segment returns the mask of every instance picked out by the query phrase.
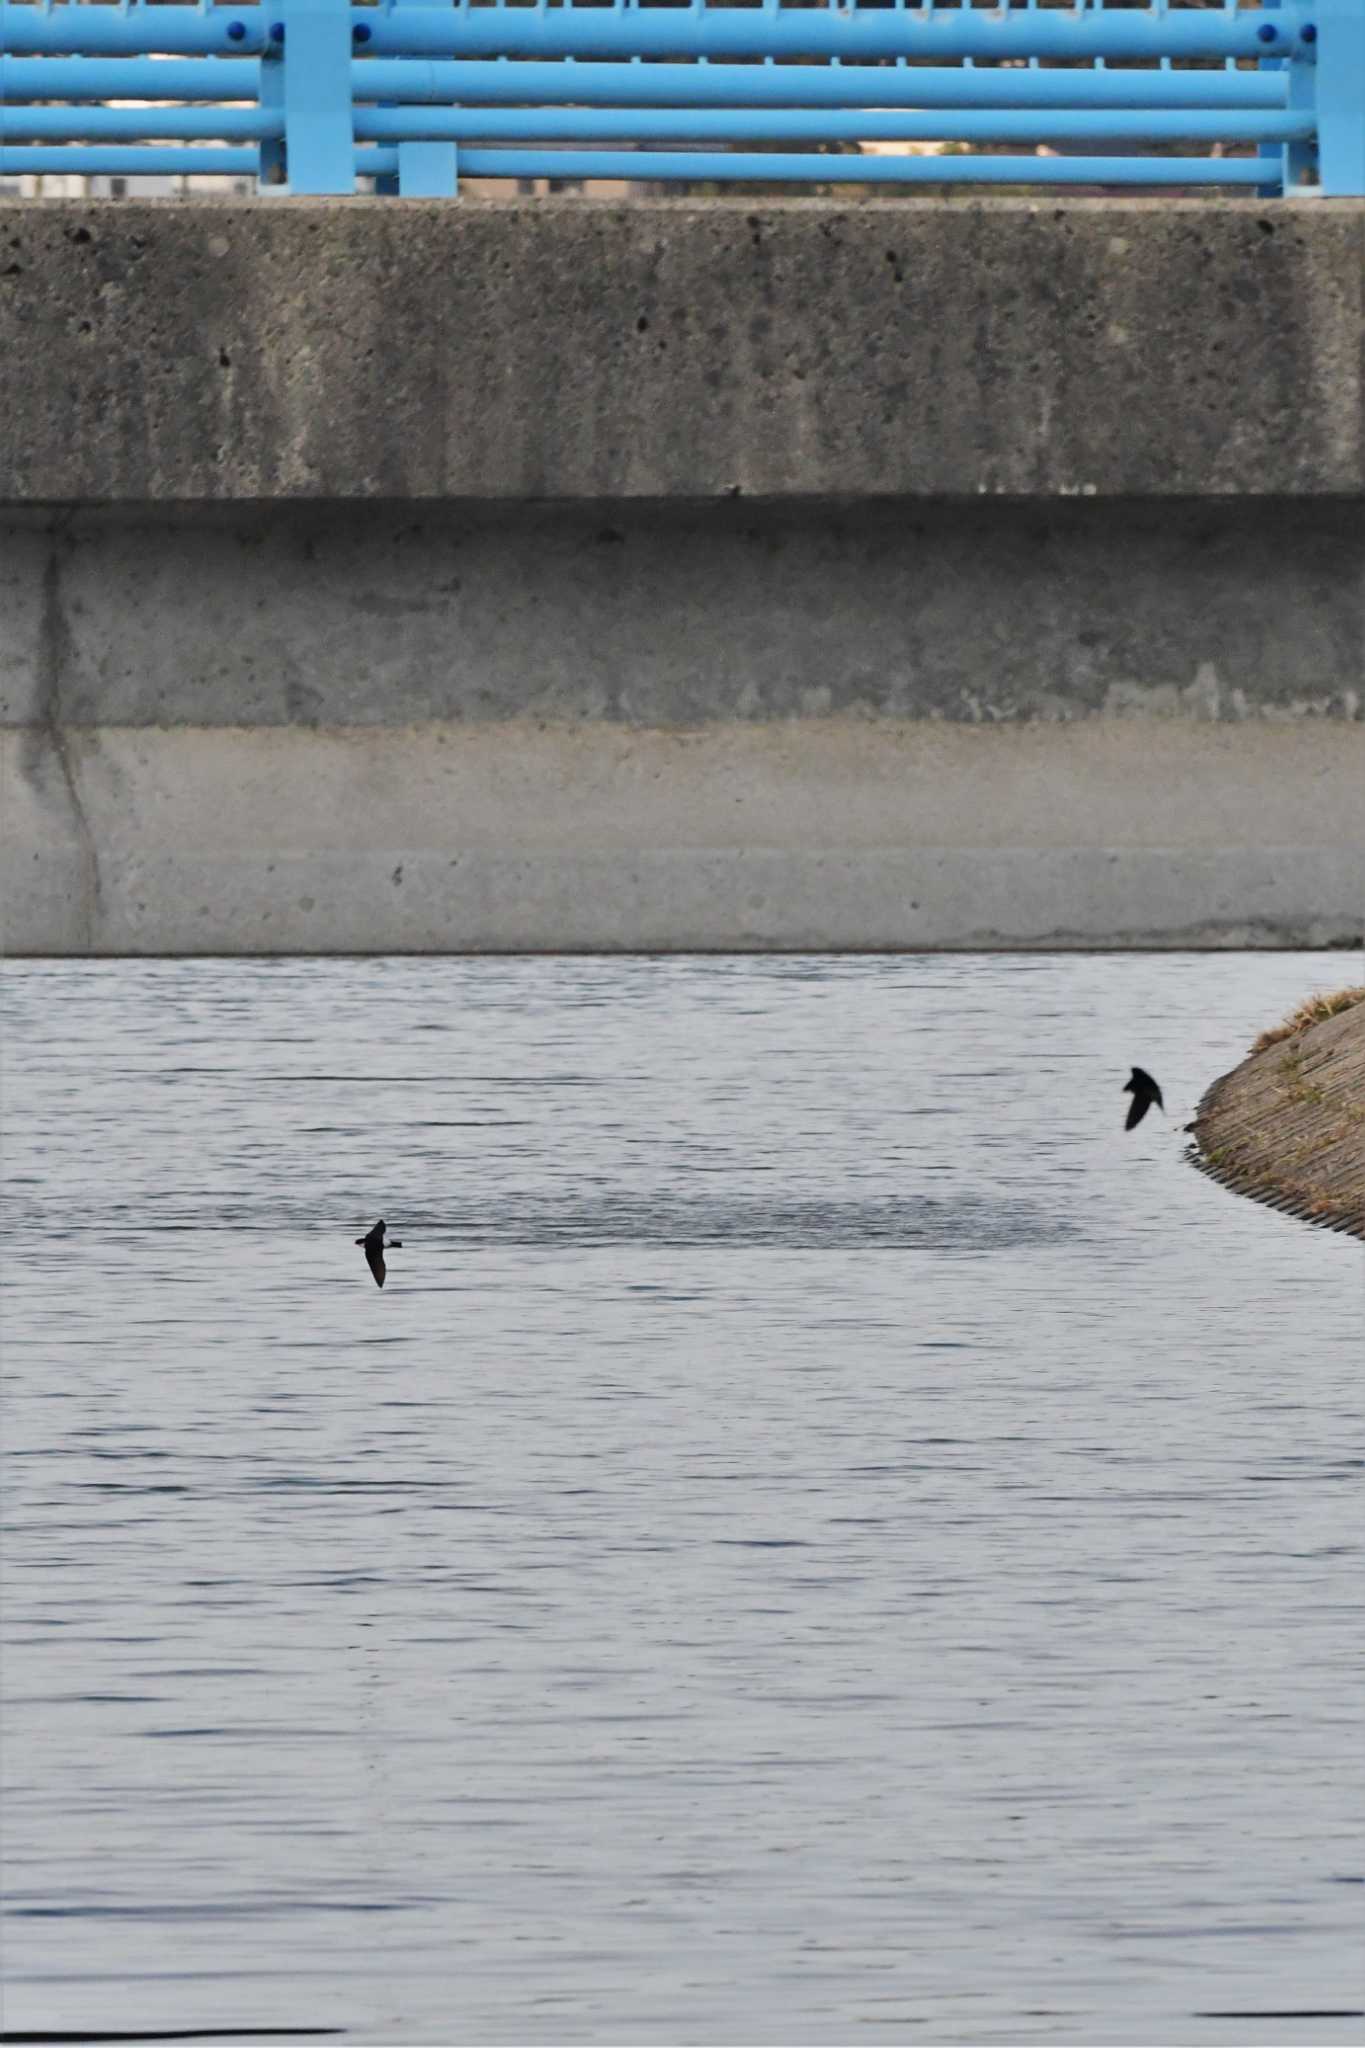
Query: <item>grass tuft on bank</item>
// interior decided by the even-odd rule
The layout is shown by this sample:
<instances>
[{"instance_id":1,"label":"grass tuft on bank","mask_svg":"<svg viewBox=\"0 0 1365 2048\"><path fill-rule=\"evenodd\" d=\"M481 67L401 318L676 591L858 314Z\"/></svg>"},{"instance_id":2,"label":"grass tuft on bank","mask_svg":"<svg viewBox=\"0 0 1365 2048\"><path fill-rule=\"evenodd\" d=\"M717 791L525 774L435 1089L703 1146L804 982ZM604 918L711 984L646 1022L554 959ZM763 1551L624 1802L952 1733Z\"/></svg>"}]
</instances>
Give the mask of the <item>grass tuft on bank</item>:
<instances>
[{"instance_id":1,"label":"grass tuft on bank","mask_svg":"<svg viewBox=\"0 0 1365 2048\"><path fill-rule=\"evenodd\" d=\"M1315 993L1302 1002L1281 1024L1262 1033L1252 1044L1250 1052L1254 1055L1317 1024L1352 1008L1365 1000L1365 985L1343 989L1332 994Z\"/></svg>"}]
</instances>

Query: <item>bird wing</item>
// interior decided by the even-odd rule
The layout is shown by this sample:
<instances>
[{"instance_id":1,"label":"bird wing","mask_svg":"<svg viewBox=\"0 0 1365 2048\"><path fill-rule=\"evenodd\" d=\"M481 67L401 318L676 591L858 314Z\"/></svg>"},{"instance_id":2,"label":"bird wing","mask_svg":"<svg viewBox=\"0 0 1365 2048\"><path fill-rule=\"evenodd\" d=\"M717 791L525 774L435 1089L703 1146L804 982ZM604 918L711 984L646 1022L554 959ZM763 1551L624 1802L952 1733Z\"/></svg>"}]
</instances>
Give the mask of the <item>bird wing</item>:
<instances>
[{"instance_id":1,"label":"bird wing","mask_svg":"<svg viewBox=\"0 0 1365 2048\"><path fill-rule=\"evenodd\" d=\"M1124 1126L1125 1130L1132 1130L1142 1119L1150 1105L1150 1097L1135 1090L1134 1097L1129 1109Z\"/></svg>"},{"instance_id":2,"label":"bird wing","mask_svg":"<svg viewBox=\"0 0 1365 2048\"><path fill-rule=\"evenodd\" d=\"M378 1286L382 1289L385 1283L386 1265L382 1248L378 1245L365 1241L365 1252L368 1265Z\"/></svg>"}]
</instances>

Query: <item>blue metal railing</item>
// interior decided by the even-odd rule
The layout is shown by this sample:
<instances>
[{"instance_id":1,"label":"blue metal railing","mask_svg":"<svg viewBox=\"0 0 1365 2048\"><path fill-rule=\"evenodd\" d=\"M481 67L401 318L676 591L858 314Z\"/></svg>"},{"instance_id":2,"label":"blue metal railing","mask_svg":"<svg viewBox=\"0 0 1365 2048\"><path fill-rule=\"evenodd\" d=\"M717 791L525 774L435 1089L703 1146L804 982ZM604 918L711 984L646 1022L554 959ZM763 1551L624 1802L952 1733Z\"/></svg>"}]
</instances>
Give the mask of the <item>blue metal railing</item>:
<instances>
[{"instance_id":1,"label":"blue metal railing","mask_svg":"<svg viewBox=\"0 0 1365 2048\"><path fill-rule=\"evenodd\" d=\"M0 174L246 175L291 194L351 193L361 178L406 195L454 195L459 177L879 185L976 184L1242 188L1250 192L1365 195L1365 0L1237 0L983 5L894 0L812 5L780 0L452 0L255 0L248 5L122 0L0 0Z\"/></svg>"}]
</instances>

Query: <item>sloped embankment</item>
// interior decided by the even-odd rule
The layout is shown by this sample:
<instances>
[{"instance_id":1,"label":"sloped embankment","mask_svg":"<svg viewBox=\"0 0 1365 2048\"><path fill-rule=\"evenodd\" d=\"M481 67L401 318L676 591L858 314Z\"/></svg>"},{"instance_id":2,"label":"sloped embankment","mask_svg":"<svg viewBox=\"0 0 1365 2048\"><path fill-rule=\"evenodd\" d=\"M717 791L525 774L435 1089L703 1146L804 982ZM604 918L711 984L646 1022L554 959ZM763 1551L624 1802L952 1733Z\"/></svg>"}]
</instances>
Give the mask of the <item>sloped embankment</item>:
<instances>
[{"instance_id":1,"label":"sloped embankment","mask_svg":"<svg viewBox=\"0 0 1365 2048\"><path fill-rule=\"evenodd\" d=\"M1317 1022L1306 1022L1259 1050L1211 1086L1201 1101L1194 1126L1193 1163L1234 1190L1280 1208L1309 1222L1365 1238L1365 999Z\"/></svg>"}]
</instances>

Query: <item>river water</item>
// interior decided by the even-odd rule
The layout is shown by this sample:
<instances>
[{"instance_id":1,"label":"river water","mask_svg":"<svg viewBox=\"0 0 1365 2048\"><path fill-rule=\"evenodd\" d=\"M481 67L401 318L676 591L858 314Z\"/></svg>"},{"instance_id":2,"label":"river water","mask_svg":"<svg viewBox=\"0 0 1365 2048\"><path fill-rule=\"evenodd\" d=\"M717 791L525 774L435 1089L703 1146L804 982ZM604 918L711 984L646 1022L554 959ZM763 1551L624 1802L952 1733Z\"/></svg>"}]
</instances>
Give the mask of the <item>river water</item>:
<instances>
[{"instance_id":1,"label":"river water","mask_svg":"<svg viewBox=\"0 0 1365 2048\"><path fill-rule=\"evenodd\" d=\"M1334 2043L1361 2039L1365 1694L1359 1656L1363 1297L1360 1247L1238 1200L1188 1167L1181 1130L1205 1085L1304 993L1354 978L1349 955L999 958L11 963L4 974L4 1971L9 2029L337 2028L363 2043ZM1124 1136L1122 1082L1135 1059L1157 1073L1171 1112ZM381 1294L352 1240L381 1213L403 1243Z\"/></svg>"}]
</instances>

